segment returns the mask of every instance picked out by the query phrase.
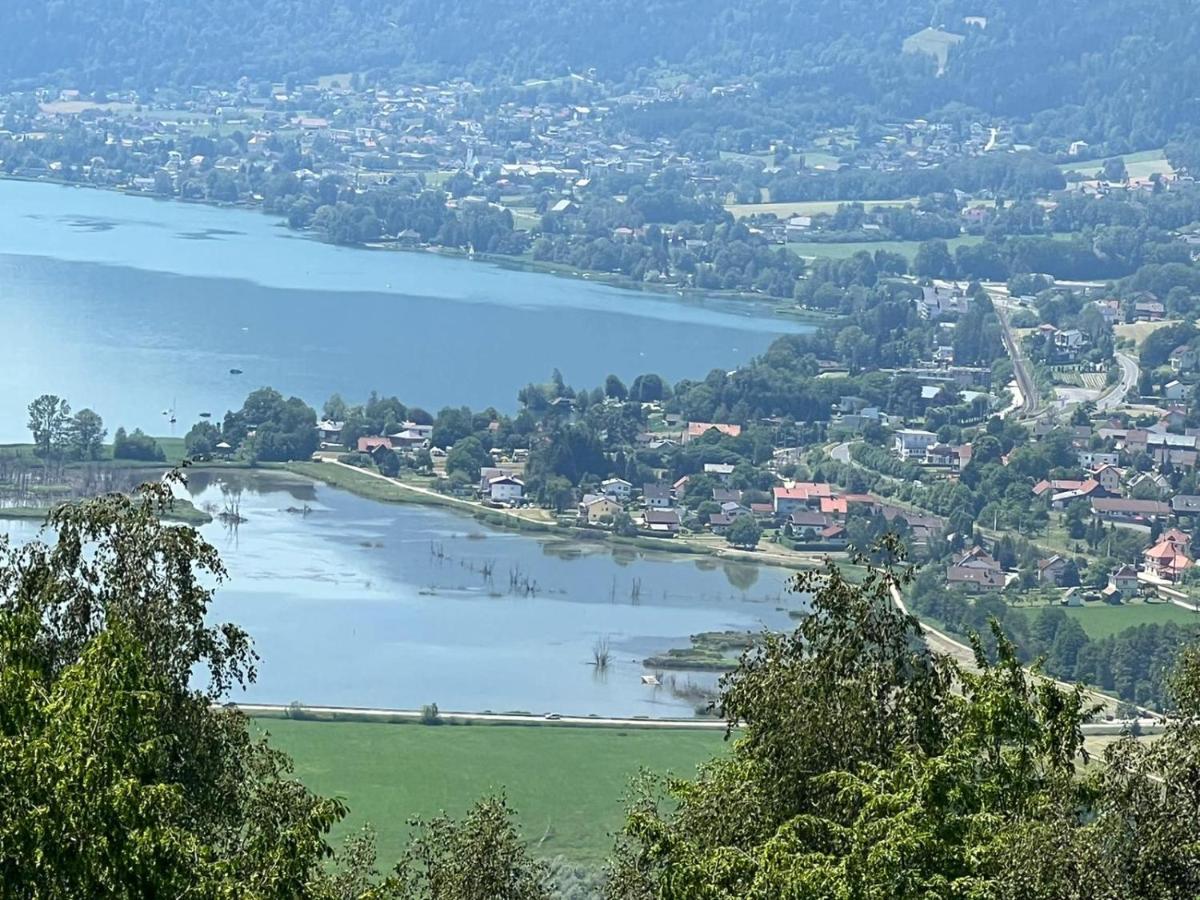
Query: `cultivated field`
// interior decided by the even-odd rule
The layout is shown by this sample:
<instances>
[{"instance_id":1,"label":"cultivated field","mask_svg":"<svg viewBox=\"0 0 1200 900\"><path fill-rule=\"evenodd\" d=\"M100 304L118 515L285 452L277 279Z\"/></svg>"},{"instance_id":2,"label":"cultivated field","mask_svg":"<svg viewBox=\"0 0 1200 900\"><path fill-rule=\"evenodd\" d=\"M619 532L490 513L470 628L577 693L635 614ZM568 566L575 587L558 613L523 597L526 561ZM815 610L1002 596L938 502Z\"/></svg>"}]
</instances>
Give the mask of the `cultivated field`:
<instances>
[{"instance_id":1,"label":"cultivated field","mask_svg":"<svg viewBox=\"0 0 1200 900\"><path fill-rule=\"evenodd\" d=\"M519 814L518 825L538 854L548 857L561 855L579 863L598 864L612 847L612 835L623 822L622 800L631 777L641 769L691 776L697 764L723 751L724 744L720 730L695 731L521 726L440 726L257 719L256 728L270 733L273 745L293 756L298 777L316 793L344 798L352 812L337 832L338 839L369 822L376 828L382 868L398 858L408 833L407 818L434 815L443 810L458 815L483 794L503 791Z\"/></svg>"}]
</instances>

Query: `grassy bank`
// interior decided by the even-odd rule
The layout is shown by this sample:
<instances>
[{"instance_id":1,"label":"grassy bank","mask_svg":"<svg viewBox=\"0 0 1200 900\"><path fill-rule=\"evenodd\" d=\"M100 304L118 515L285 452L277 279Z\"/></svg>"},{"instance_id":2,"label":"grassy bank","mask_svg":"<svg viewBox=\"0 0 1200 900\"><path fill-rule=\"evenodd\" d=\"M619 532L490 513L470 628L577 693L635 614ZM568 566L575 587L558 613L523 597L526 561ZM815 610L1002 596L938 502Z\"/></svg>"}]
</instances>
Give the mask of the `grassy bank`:
<instances>
[{"instance_id":1,"label":"grassy bank","mask_svg":"<svg viewBox=\"0 0 1200 900\"><path fill-rule=\"evenodd\" d=\"M172 507L159 517L164 521L196 526L204 525L212 522L212 517L207 513L195 507L190 501L177 497ZM0 507L0 520L34 520L41 522L45 520L51 511L51 506L17 506L12 507Z\"/></svg>"},{"instance_id":2,"label":"grassy bank","mask_svg":"<svg viewBox=\"0 0 1200 900\"><path fill-rule=\"evenodd\" d=\"M289 462L282 467L286 470L351 492L367 499L383 502L425 504L458 510L485 524L530 533L538 533L582 544L603 542L612 546L633 548L646 551L685 555L703 555L795 569L810 568L819 562L810 557L789 557L787 551L777 545L764 543L757 552L738 551L711 535L678 536L673 538L625 537L594 529L582 529L486 508L477 503L414 489L401 483L385 480L346 466L313 462Z\"/></svg>"},{"instance_id":3,"label":"grassy bank","mask_svg":"<svg viewBox=\"0 0 1200 900\"><path fill-rule=\"evenodd\" d=\"M690 775L698 763L723 751L721 731L625 730L504 726L439 726L256 720L255 727L271 734L273 744L293 756L298 776L315 792L345 798L352 813L337 829L338 838L369 822L377 829L381 866L388 867L398 856L409 832L405 820L414 815L429 816L443 809L457 815L484 793L503 791L519 814L518 824L536 852L547 857L562 855L580 863L598 864L612 846L612 835L623 823L621 800L630 778L641 768Z\"/></svg>"}]
</instances>

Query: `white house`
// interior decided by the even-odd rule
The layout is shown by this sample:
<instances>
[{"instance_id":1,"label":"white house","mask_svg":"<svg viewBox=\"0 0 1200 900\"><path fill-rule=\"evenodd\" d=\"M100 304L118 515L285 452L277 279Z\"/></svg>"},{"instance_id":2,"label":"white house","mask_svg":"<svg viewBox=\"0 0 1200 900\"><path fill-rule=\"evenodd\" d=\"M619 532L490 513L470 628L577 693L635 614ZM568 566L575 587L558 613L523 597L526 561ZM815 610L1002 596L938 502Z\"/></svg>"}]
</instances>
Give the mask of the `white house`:
<instances>
[{"instance_id":1,"label":"white house","mask_svg":"<svg viewBox=\"0 0 1200 900\"><path fill-rule=\"evenodd\" d=\"M509 475L505 475L489 479L489 498L496 502L515 502L521 500L523 496L524 483L519 479Z\"/></svg>"},{"instance_id":2,"label":"white house","mask_svg":"<svg viewBox=\"0 0 1200 900\"><path fill-rule=\"evenodd\" d=\"M602 493L609 496L626 502L630 497L632 489L632 484L624 479L618 478L610 478L601 482Z\"/></svg>"},{"instance_id":3,"label":"white house","mask_svg":"<svg viewBox=\"0 0 1200 900\"><path fill-rule=\"evenodd\" d=\"M344 426L344 421L324 420L319 422L316 427L319 433L319 438L322 443L340 444L341 440L341 436Z\"/></svg>"},{"instance_id":4,"label":"white house","mask_svg":"<svg viewBox=\"0 0 1200 900\"><path fill-rule=\"evenodd\" d=\"M1178 380L1173 380L1165 385L1163 393L1164 397L1168 400L1181 400L1186 397L1187 389L1185 385Z\"/></svg>"},{"instance_id":5,"label":"white house","mask_svg":"<svg viewBox=\"0 0 1200 900\"><path fill-rule=\"evenodd\" d=\"M937 442L936 434L929 431L917 429L902 429L895 432L894 450L903 459L923 459L928 448Z\"/></svg>"},{"instance_id":6,"label":"white house","mask_svg":"<svg viewBox=\"0 0 1200 900\"><path fill-rule=\"evenodd\" d=\"M734 472L735 466L731 464L707 463L704 466L704 473L715 477L722 482L727 482Z\"/></svg>"},{"instance_id":7,"label":"white house","mask_svg":"<svg viewBox=\"0 0 1200 900\"><path fill-rule=\"evenodd\" d=\"M1119 454L1115 452L1081 450L1078 454L1078 458L1080 465L1086 468L1091 469L1097 468L1101 466L1115 466L1119 461Z\"/></svg>"}]
</instances>

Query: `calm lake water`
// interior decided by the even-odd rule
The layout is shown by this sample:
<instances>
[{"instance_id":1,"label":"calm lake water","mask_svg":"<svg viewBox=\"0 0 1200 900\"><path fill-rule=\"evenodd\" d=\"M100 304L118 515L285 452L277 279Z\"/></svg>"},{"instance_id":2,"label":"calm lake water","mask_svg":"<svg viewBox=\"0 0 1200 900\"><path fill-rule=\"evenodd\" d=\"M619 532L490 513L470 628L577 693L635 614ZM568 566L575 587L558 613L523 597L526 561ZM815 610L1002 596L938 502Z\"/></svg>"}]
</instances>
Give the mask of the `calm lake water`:
<instances>
[{"instance_id":1,"label":"calm lake water","mask_svg":"<svg viewBox=\"0 0 1200 900\"><path fill-rule=\"evenodd\" d=\"M585 548L489 528L469 518L441 509L376 503L309 481L263 473L192 477L188 488L197 504L223 507L228 490L241 490L240 511L247 521L233 532L216 521L201 531L220 550L231 577L217 592L212 620L234 621L250 631L263 658L258 682L236 700L411 708L435 701L445 710L656 716L690 715L695 702L640 683L645 656L688 645L688 636L701 631L792 627L785 609L801 609L803 599L787 592L785 569L625 551L598 545ZM607 639L612 654L608 672L600 677L589 663L597 640ZM28 540L38 531L30 522L0 522L0 532ZM537 583L536 596L510 591L510 572ZM677 673L678 680L712 685L714 675Z\"/></svg>"},{"instance_id":2,"label":"calm lake water","mask_svg":"<svg viewBox=\"0 0 1200 900\"><path fill-rule=\"evenodd\" d=\"M51 391L99 412L109 424L167 434L163 410L175 405L182 434L202 411L220 416L256 387L270 385L318 405L333 391L358 400L374 389L435 411L446 404L513 409L518 388L531 381L545 381L556 366L573 385L594 386L612 371L628 380L650 370L670 379L702 377L714 368L732 369L766 348L777 335L808 327L771 315L765 307L729 300L688 300L422 253L371 252L327 245L296 235L261 213L131 197L111 192L0 180L0 304L4 317L4 363L0 367L0 441L27 440L25 406L36 395Z\"/></svg>"}]
</instances>

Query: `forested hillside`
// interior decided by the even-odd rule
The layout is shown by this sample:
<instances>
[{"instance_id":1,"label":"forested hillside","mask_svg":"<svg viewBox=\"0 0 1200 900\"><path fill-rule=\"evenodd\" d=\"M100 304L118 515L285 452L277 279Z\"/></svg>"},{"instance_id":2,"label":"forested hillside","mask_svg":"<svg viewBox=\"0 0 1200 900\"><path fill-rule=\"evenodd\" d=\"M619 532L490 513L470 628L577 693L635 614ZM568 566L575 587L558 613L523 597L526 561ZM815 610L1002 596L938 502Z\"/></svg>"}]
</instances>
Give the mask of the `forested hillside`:
<instances>
[{"instance_id":1,"label":"forested hillside","mask_svg":"<svg viewBox=\"0 0 1200 900\"><path fill-rule=\"evenodd\" d=\"M1041 2L1034 0L949 0L939 3L898 0L812 0L802 3L653 0L645 5L609 0L453 0L209 0L201 5L183 0L9 0L0 32L0 87L40 84L56 74L63 86L105 90L232 82L239 77L276 79L351 71L393 72L407 77L468 77L482 83L594 71L599 79L633 86L656 70L680 72L727 83L749 81L760 104L728 104L727 113L744 116L784 114L793 121L860 121L889 116L919 115L956 103L1026 120L1041 114L1035 134L1068 135L1101 141L1136 135L1142 144L1160 143L1198 113L1195 85L1200 82L1200 23L1187 0L1162 0L1148 16L1116 0ZM939 77L932 57L901 53L902 40L930 24L963 35ZM965 24L966 17L986 18L986 27Z\"/></svg>"}]
</instances>

